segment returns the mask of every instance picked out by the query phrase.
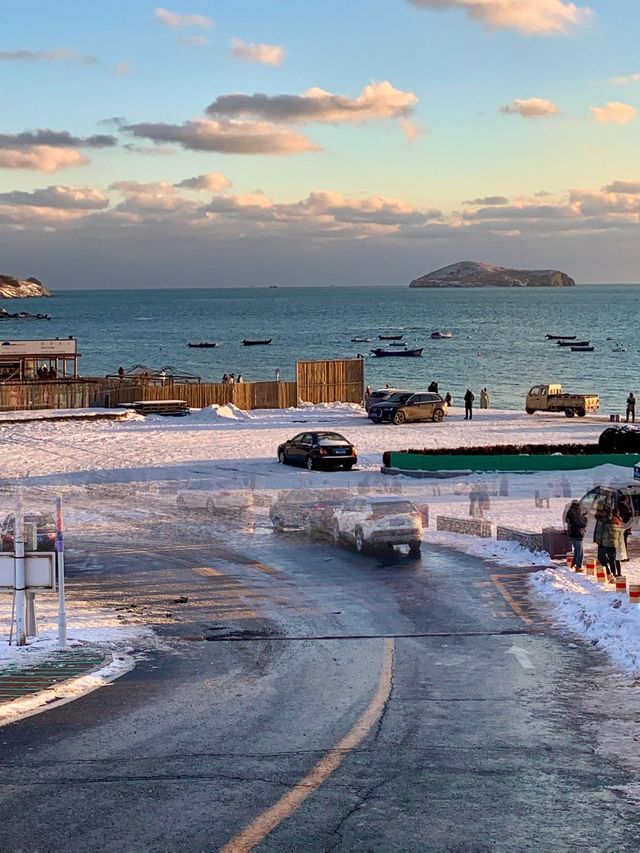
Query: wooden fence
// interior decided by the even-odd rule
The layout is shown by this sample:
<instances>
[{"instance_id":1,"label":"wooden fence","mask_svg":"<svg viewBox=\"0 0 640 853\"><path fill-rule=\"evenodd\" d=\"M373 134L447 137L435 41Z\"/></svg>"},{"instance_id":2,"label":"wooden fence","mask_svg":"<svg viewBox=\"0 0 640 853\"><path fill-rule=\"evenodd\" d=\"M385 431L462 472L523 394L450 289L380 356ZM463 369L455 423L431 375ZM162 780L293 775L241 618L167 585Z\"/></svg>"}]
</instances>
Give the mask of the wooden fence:
<instances>
[{"instance_id":1,"label":"wooden fence","mask_svg":"<svg viewBox=\"0 0 640 853\"><path fill-rule=\"evenodd\" d=\"M215 404L220 405L232 403L244 410L263 408L280 408L295 407L297 403L296 383L290 382L268 382L242 383L235 385L200 383L179 384L169 383L161 386L148 384L122 384L106 391L102 405L111 407L140 400L163 400L176 399L185 400L190 408L201 408Z\"/></svg>"},{"instance_id":2,"label":"wooden fence","mask_svg":"<svg viewBox=\"0 0 640 853\"><path fill-rule=\"evenodd\" d=\"M0 411L86 408L104 405L104 397L109 385L109 380L40 380L0 384Z\"/></svg>"},{"instance_id":3,"label":"wooden fence","mask_svg":"<svg viewBox=\"0 0 640 853\"><path fill-rule=\"evenodd\" d=\"M362 403L364 395L364 358L341 360L299 361L296 365L296 379L298 391L298 397L305 402L318 403L343 402Z\"/></svg>"}]
</instances>

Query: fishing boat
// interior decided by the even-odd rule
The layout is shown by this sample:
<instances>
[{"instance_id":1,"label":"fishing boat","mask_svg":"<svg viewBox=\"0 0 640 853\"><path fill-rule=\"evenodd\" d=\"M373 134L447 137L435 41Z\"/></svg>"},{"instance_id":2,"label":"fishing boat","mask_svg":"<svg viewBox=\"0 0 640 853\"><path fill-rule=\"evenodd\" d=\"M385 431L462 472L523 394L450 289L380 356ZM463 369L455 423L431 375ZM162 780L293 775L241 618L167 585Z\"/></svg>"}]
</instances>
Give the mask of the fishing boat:
<instances>
[{"instance_id":1,"label":"fishing boat","mask_svg":"<svg viewBox=\"0 0 640 853\"><path fill-rule=\"evenodd\" d=\"M571 336L565 335L557 335L547 334L546 337L549 340L560 340L575 341L576 335Z\"/></svg>"},{"instance_id":2,"label":"fishing boat","mask_svg":"<svg viewBox=\"0 0 640 853\"><path fill-rule=\"evenodd\" d=\"M388 345L391 347L402 347L406 348L406 344L407 343L398 341L396 342L392 342Z\"/></svg>"},{"instance_id":3,"label":"fishing boat","mask_svg":"<svg viewBox=\"0 0 640 853\"><path fill-rule=\"evenodd\" d=\"M258 340L243 339L242 344L245 346L270 345L273 339Z\"/></svg>"},{"instance_id":4,"label":"fishing boat","mask_svg":"<svg viewBox=\"0 0 640 853\"><path fill-rule=\"evenodd\" d=\"M560 347L576 346L577 347L585 347L590 345L590 341L586 340L587 341L565 341L560 340L556 343Z\"/></svg>"},{"instance_id":5,"label":"fishing boat","mask_svg":"<svg viewBox=\"0 0 640 853\"><path fill-rule=\"evenodd\" d=\"M452 332L434 331L430 334L432 339L450 339L453 337Z\"/></svg>"},{"instance_id":6,"label":"fishing boat","mask_svg":"<svg viewBox=\"0 0 640 853\"><path fill-rule=\"evenodd\" d=\"M403 334L399 334L401 335L391 335L387 336L383 335L378 335L378 339L380 340L384 340L393 341L402 340L403 336Z\"/></svg>"},{"instance_id":7,"label":"fishing boat","mask_svg":"<svg viewBox=\"0 0 640 853\"><path fill-rule=\"evenodd\" d=\"M188 342L187 346L190 348L215 348L219 346L218 342L212 341L204 341L200 342L192 343L194 342Z\"/></svg>"},{"instance_id":8,"label":"fishing boat","mask_svg":"<svg viewBox=\"0 0 640 853\"><path fill-rule=\"evenodd\" d=\"M371 342L371 338L361 337L353 337L350 342Z\"/></svg>"},{"instance_id":9,"label":"fishing boat","mask_svg":"<svg viewBox=\"0 0 640 853\"><path fill-rule=\"evenodd\" d=\"M371 354L377 357L387 357L391 356L404 357L421 357L423 352L423 348L387 350L382 348L378 348L371 350Z\"/></svg>"},{"instance_id":10,"label":"fishing boat","mask_svg":"<svg viewBox=\"0 0 640 853\"><path fill-rule=\"evenodd\" d=\"M589 352L594 351L594 346L571 346L571 351L574 352Z\"/></svg>"}]
</instances>

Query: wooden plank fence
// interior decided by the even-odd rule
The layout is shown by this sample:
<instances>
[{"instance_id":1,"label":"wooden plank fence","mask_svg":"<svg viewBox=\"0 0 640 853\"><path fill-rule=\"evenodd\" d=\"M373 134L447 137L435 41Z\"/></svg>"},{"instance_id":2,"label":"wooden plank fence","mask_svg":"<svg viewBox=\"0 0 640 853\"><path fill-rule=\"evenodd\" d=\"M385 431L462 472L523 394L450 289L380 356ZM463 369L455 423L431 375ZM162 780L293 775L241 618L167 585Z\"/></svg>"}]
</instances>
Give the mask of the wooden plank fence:
<instances>
[{"instance_id":1,"label":"wooden plank fence","mask_svg":"<svg viewBox=\"0 0 640 853\"><path fill-rule=\"evenodd\" d=\"M362 403L364 395L364 359L357 359L306 361L297 361L296 366L296 378L298 390L298 397L305 402L318 403L343 402Z\"/></svg>"},{"instance_id":2,"label":"wooden plank fence","mask_svg":"<svg viewBox=\"0 0 640 853\"><path fill-rule=\"evenodd\" d=\"M193 383L185 384L169 383L160 386L149 384L124 385L108 390L105 396L104 405L111 407L140 400L159 400L178 399L185 400L190 408L201 408L215 404L220 405L231 403L244 410L260 408L280 408L295 407L297 403L296 383L290 382L268 382L244 383L230 385L215 383Z\"/></svg>"}]
</instances>

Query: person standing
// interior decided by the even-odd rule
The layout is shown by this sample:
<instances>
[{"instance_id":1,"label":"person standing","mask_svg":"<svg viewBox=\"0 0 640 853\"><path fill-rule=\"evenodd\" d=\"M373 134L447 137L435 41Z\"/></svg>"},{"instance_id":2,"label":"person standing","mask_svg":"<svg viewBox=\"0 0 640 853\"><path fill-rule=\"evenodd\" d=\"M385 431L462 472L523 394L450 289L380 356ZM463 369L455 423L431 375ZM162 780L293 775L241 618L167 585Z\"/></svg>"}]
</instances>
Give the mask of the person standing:
<instances>
[{"instance_id":1,"label":"person standing","mask_svg":"<svg viewBox=\"0 0 640 853\"><path fill-rule=\"evenodd\" d=\"M244 380L242 374L238 374L237 378L236 379L236 384L240 384L244 383Z\"/></svg>"},{"instance_id":2,"label":"person standing","mask_svg":"<svg viewBox=\"0 0 640 853\"><path fill-rule=\"evenodd\" d=\"M606 561L605 563L608 573L615 577L619 577L621 573L620 563L617 560L618 549L623 539L623 535L622 520L616 508L605 517L602 532L602 544Z\"/></svg>"},{"instance_id":3,"label":"person standing","mask_svg":"<svg viewBox=\"0 0 640 853\"><path fill-rule=\"evenodd\" d=\"M635 423L635 413L636 399L633 393L634 392L630 392L626 402L626 422L629 422L630 415L633 423Z\"/></svg>"},{"instance_id":4,"label":"person standing","mask_svg":"<svg viewBox=\"0 0 640 853\"><path fill-rule=\"evenodd\" d=\"M274 372L276 382L280 381L281 372L279 368L276 368Z\"/></svg>"},{"instance_id":5,"label":"person standing","mask_svg":"<svg viewBox=\"0 0 640 853\"><path fill-rule=\"evenodd\" d=\"M573 559L572 564L573 568L581 569L583 560L583 541L587 523L587 516L581 509L579 501L573 499L566 514L567 534L573 550Z\"/></svg>"},{"instance_id":6,"label":"person standing","mask_svg":"<svg viewBox=\"0 0 640 853\"><path fill-rule=\"evenodd\" d=\"M607 557L603 541L603 533L605 525L609 518L610 513L607 507L603 503L596 508L593 540L597 547L597 560L599 565L606 566L607 562Z\"/></svg>"},{"instance_id":7,"label":"person standing","mask_svg":"<svg viewBox=\"0 0 640 853\"><path fill-rule=\"evenodd\" d=\"M445 398L445 402L449 407L452 406L452 397L449 391L446 395Z\"/></svg>"},{"instance_id":8,"label":"person standing","mask_svg":"<svg viewBox=\"0 0 640 853\"><path fill-rule=\"evenodd\" d=\"M465 410L465 420L472 419L473 415L473 403L475 398L471 390L468 388L464 396Z\"/></svg>"},{"instance_id":9,"label":"person standing","mask_svg":"<svg viewBox=\"0 0 640 853\"><path fill-rule=\"evenodd\" d=\"M483 409L488 409L490 404L490 397L486 387L481 390L480 399L480 407Z\"/></svg>"}]
</instances>

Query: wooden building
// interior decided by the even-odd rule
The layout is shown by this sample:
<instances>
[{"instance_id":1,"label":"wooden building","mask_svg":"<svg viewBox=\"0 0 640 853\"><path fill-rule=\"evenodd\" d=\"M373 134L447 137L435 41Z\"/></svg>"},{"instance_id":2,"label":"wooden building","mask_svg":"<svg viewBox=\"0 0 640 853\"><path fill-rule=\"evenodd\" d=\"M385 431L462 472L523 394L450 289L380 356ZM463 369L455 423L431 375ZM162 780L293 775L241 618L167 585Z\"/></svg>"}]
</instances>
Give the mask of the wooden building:
<instances>
[{"instance_id":1,"label":"wooden building","mask_svg":"<svg viewBox=\"0 0 640 853\"><path fill-rule=\"evenodd\" d=\"M77 342L74 337L64 339L46 340L10 340L0 341L0 383L13 382L36 381L44 379L78 379L78 361Z\"/></svg>"}]
</instances>

